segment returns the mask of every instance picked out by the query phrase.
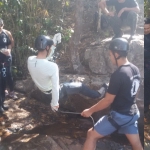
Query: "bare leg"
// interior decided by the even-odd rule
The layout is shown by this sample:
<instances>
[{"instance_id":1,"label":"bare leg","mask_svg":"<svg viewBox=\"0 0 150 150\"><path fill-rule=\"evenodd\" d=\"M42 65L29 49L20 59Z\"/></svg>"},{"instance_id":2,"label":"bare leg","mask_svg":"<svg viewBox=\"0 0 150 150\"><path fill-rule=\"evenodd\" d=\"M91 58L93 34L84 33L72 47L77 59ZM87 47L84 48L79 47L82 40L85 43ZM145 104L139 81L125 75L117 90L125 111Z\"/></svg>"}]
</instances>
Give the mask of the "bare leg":
<instances>
[{"instance_id":1,"label":"bare leg","mask_svg":"<svg viewBox=\"0 0 150 150\"><path fill-rule=\"evenodd\" d=\"M143 148L140 141L139 134L126 134L126 138L127 137L129 141L132 146L133 150L143 150Z\"/></svg>"},{"instance_id":2,"label":"bare leg","mask_svg":"<svg viewBox=\"0 0 150 150\"><path fill-rule=\"evenodd\" d=\"M95 150L96 146L96 143L98 139L103 137L103 135L101 135L94 130L91 129L93 128L89 129L87 133L87 137L85 142L84 145L83 150Z\"/></svg>"}]
</instances>

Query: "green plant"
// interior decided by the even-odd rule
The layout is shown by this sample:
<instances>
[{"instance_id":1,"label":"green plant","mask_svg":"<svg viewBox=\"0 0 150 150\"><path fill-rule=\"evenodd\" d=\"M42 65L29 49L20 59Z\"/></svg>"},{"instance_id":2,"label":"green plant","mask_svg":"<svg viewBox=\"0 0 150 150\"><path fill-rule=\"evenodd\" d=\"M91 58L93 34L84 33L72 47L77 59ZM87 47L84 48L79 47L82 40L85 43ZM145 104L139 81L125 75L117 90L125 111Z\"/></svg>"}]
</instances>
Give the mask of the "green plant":
<instances>
[{"instance_id":1,"label":"green plant","mask_svg":"<svg viewBox=\"0 0 150 150\"><path fill-rule=\"evenodd\" d=\"M150 0L145 0L144 3L144 17L150 17Z\"/></svg>"},{"instance_id":2,"label":"green plant","mask_svg":"<svg viewBox=\"0 0 150 150\"><path fill-rule=\"evenodd\" d=\"M0 17L4 20L4 24L5 24L4 28L10 31L11 31L15 41L15 45L12 52L13 54L13 66L14 66L22 72L22 76L26 76L28 71L27 70L27 64L26 66L27 58L32 54L32 50L34 46L34 41L36 36L40 34L51 35L53 35L58 32L61 32L64 38L63 42L68 42L69 38L70 38L71 34L70 30L66 28L62 28L63 23L62 18L63 20L63 15L65 10L64 7L69 7L69 0L1 0L0 3Z\"/></svg>"}]
</instances>

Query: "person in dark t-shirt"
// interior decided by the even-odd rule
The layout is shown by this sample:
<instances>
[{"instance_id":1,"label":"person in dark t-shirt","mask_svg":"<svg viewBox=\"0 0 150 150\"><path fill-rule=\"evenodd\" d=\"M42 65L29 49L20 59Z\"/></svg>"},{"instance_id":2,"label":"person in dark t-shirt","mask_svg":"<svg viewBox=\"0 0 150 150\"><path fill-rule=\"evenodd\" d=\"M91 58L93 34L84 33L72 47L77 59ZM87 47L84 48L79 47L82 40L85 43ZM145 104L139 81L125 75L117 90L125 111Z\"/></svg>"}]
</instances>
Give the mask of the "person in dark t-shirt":
<instances>
[{"instance_id":1,"label":"person in dark t-shirt","mask_svg":"<svg viewBox=\"0 0 150 150\"><path fill-rule=\"evenodd\" d=\"M144 29L144 109L146 113L149 109L150 101L150 91L149 93L150 89L150 18L146 18L145 20Z\"/></svg>"},{"instance_id":2,"label":"person in dark t-shirt","mask_svg":"<svg viewBox=\"0 0 150 150\"><path fill-rule=\"evenodd\" d=\"M99 7L101 8L105 15L103 16L108 22L113 29L115 35L114 35L113 39L118 37L122 37L123 34L121 28L123 24L125 24L131 28L131 32L130 33L131 35L129 39L132 39L132 36L135 34L136 30L136 26L138 17L137 12L138 14L140 10L137 2L135 1L137 0L101 0L100 4L99 2ZM115 8L116 12L110 12L108 11L107 6L115 6Z\"/></svg>"},{"instance_id":3,"label":"person in dark t-shirt","mask_svg":"<svg viewBox=\"0 0 150 150\"><path fill-rule=\"evenodd\" d=\"M110 106L110 110L109 114L104 116L100 118L94 126L94 131L92 128L88 130L87 138L85 143L84 146L83 150L95 150L96 146L96 142L98 139L108 135L112 133L117 130L120 133L125 134L132 146L133 150L143 150L140 140L138 131L137 122L137 121L140 116L140 114L137 106L136 103L135 97L137 93L140 83L140 76L139 69L133 64L128 61L127 57L127 53L129 49L129 45L127 40L123 38L116 38L110 42L109 51L109 56L112 63L118 67L117 69L111 76L108 89L105 97L96 104L89 108L84 110L81 114L84 117L88 117L92 115L93 113L104 109Z\"/></svg>"}]
</instances>

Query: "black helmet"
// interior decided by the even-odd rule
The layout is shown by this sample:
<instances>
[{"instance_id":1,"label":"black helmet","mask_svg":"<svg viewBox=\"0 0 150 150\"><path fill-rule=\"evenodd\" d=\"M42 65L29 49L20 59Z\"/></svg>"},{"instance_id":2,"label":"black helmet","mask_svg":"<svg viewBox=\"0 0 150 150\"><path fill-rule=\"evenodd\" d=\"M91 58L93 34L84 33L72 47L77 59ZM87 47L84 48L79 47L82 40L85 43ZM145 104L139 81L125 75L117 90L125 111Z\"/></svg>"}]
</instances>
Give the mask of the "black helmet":
<instances>
[{"instance_id":1,"label":"black helmet","mask_svg":"<svg viewBox=\"0 0 150 150\"><path fill-rule=\"evenodd\" d=\"M123 51L121 52L128 52L129 50L129 44L127 40L123 38L117 38L113 39L110 43L109 50L113 51L117 51L116 52L118 51L119 52Z\"/></svg>"},{"instance_id":2,"label":"black helmet","mask_svg":"<svg viewBox=\"0 0 150 150\"><path fill-rule=\"evenodd\" d=\"M35 41L35 49L39 50L40 51L45 50L47 46L50 46L50 48L53 44L53 40L50 39L50 37L43 35L41 35L37 37Z\"/></svg>"}]
</instances>

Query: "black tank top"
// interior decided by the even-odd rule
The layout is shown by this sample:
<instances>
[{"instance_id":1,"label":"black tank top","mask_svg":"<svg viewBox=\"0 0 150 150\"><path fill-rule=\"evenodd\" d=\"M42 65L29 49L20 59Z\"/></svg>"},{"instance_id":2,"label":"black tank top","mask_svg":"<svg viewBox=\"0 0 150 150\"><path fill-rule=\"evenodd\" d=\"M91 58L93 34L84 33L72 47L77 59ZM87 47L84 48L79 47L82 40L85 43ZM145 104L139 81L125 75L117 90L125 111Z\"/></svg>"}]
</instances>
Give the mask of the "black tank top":
<instances>
[{"instance_id":1,"label":"black tank top","mask_svg":"<svg viewBox=\"0 0 150 150\"><path fill-rule=\"evenodd\" d=\"M4 48L8 48L8 47L11 43L10 39L9 38L9 37L5 31L2 31L0 34L0 49ZM8 57L0 52L0 62L4 62L6 59Z\"/></svg>"}]
</instances>

